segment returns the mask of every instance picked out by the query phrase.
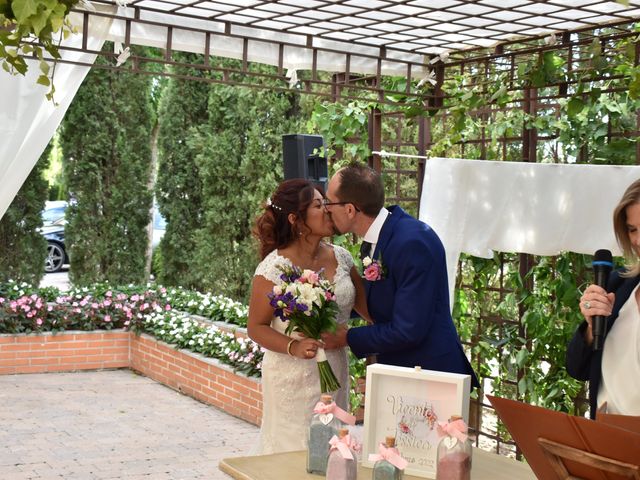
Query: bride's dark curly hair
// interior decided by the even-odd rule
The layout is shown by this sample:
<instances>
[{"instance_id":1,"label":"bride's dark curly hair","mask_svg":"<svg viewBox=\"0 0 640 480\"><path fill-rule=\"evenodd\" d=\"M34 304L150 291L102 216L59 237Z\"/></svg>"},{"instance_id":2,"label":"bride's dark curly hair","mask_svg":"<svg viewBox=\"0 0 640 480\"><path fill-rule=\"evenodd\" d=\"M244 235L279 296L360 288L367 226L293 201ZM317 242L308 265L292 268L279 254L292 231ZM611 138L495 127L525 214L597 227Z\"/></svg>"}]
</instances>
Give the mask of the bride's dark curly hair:
<instances>
[{"instance_id":1,"label":"bride's dark curly hair","mask_svg":"<svg viewBox=\"0 0 640 480\"><path fill-rule=\"evenodd\" d=\"M290 179L282 182L265 205L264 212L257 219L253 233L260 243L260 256L263 260L271 251L286 247L301 234L301 227L306 227L306 211L314 198L316 187L310 181L303 179ZM297 221L293 225L288 220L289 214L295 214Z\"/></svg>"}]
</instances>

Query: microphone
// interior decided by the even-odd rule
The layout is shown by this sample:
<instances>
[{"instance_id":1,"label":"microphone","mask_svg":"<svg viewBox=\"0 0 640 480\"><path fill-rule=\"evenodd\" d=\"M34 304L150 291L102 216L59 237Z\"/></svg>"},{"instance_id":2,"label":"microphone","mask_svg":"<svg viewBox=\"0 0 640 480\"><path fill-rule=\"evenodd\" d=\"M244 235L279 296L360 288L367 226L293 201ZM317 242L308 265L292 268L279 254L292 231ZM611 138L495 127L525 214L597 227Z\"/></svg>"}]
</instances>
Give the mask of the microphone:
<instances>
[{"instance_id":1,"label":"microphone","mask_svg":"<svg viewBox=\"0 0 640 480\"><path fill-rule=\"evenodd\" d=\"M595 252L592 264L592 266L594 273L594 283L606 290L607 281L613 267L612 256L611 251L604 249L602 249ZM595 315L592 319L593 342L592 347L593 351L597 351L603 348L605 333L605 317L601 315Z\"/></svg>"}]
</instances>

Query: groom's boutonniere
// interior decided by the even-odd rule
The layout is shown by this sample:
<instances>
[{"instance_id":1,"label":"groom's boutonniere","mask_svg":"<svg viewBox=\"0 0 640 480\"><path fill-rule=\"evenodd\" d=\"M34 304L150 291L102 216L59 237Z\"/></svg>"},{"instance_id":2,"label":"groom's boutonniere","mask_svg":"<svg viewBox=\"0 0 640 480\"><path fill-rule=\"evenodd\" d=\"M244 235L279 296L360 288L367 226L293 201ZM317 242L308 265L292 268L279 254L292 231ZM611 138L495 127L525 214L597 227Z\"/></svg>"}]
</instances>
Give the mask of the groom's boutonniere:
<instances>
[{"instance_id":1,"label":"groom's boutonniere","mask_svg":"<svg viewBox=\"0 0 640 480\"><path fill-rule=\"evenodd\" d=\"M373 259L369 256L365 256L362 261L363 267L363 278L371 282L375 281L384 280L386 273L386 269L382 262L382 257L378 260Z\"/></svg>"}]
</instances>

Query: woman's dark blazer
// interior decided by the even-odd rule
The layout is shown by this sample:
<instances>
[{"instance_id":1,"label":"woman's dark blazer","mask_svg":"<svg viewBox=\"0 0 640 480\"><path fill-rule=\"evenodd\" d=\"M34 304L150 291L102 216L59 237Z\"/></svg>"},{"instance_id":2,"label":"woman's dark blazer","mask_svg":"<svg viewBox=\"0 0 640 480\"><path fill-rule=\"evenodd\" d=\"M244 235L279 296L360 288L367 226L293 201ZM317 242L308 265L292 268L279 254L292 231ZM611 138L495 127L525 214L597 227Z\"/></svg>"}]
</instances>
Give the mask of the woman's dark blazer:
<instances>
[{"instance_id":1,"label":"woman's dark blazer","mask_svg":"<svg viewBox=\"0 0 640 480\"><path fill-rule=\"evenodd\" d=\"M590 418L595 419L597 408L597 398L601 376L602 350L595 352L584 340L584 333L589 325L584 320L577 330L568 346L566 361L567 370L570 375L576 379L589 382ZM606 334L610 331L618 316L620 310L640 280L640 276L626 278L620 276L621 271L613 271L610 276L607 285L607 291L615 293L615 299L611 315L606 320Z\"/></svg>"}]
</instances>

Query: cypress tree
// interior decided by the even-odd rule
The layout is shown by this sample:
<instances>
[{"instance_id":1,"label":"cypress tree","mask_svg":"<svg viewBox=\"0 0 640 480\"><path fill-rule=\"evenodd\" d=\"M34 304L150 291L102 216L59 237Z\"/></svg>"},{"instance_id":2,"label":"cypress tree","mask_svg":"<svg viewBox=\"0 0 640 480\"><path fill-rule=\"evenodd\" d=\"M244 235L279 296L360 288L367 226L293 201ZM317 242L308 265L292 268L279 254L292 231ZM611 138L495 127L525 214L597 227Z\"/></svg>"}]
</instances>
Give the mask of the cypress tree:
<instances>
[{"instance_id":1,"label":"cypress tree","mask_svg":"<svg viewBox=\"0 0 640 480\"><path fill-rule=\"evenodd\" d=\"M0 283L12 279L19 282L26 282L37 286L44 275L44 263L46 255L47 243L43 236L37 229L42 226L42 219L41 214L48 194L47 183L42 174L49 164L49 156L51 144L45 150L0 221Z\"/></svg>"},{"instance_id":2,"label":"cypress tree","mask_svg":"<svg viewBox=\"0 0 640 480\"><path fill-rule=\"evenodd\" d=\"M158 171L156 187L156 195L160 211L167 221L167 229L159 245L160 265L158 280L165 285L181 285L187 287L197 287L201 283L195 273L193 255L195 247L193 234L202 224L202 187L194 152L189 145L189 138L193 133L193 129L207 121L207 103L209 87L205 82L188 81L177 78L170 78L160 97L158 118L159 126L158 157ZM174 53L174 60L185 62L202 63L198 56L192 54ZM202 76L201 71L180 67L173 67L174 73L195 76Z\"/></svg>"},{"instance_id":3,"label":"cypress tree","mask_svg":"<svg viewBox=\"0 0 640 480\"><path fill-rule=\"evenodd\" d=\"M147 228L149 222L152 197L148 184L151 172L151 147L150 142L154 116L150 97L152 77L121 71L113 71L97 68L89 73L69 109L62 124L61 143L64 154L64 167L71 203L67 216L66 240L71 262L71 277L74 283L83 285L106 280L115 284L143 282L145 274L145 256L148 239ZM99 56L97 63L108 62Z\"/></svg>"},{"instance_id":4,"label":"cypress tree","mask_svg":"<svg viewBox=\"0 0 640 480\"><path fill-rule=\"evenodd\" d=\"M199 152L196 159L203 189L203 225L195 234L196 247L194 268L203 288L243 301L247 300L254 269L259 259L255 243L251 233L255 218L283 175L282 158L282 134L295 133L301 129L297 94L217 85L212 85L209 100L209 124L198 129L198 135L191 138L191 148Z\"/></svg>"}]
</instances>

